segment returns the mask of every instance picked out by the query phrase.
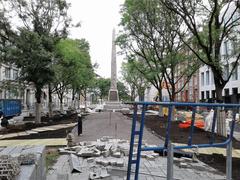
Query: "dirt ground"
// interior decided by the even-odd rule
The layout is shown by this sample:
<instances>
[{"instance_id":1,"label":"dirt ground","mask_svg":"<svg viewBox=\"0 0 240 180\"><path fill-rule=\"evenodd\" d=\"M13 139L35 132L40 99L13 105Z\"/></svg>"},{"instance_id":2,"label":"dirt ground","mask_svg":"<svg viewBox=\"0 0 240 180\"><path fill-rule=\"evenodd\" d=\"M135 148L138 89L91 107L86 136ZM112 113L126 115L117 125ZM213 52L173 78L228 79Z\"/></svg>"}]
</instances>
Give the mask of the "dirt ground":
<instances>
[{"instance_id":1,"label":"dirt ground","mask_svg":"<svg viewBox=\"0 0 240 180\"><path fill-rule=\"evenodd\" d=\"M45 117L42 118L42 123L40 124L29 123L29 122L23 125L19 126L12 126L4 132L0 132L3 134L7 133L20 132L25 130L29 130L33 128L41 127L59 124L63 124L68 123L77 122L77 114L69 114L67 115L61 115L55 116L51 118ZM9 138L7 139L36 139L55 138L65 138L68 132L72 130L72 127L68 128L66 128L53 131L48 131L40 132L36 134L32 134L24 136ZM29 120L30 118L31 117L26 118Z\"/></svg>"},{"instance_id":2,"label":"dirt ground","mask_svg":"<svg viewBox=\"0 0 240 180\"><path fill-rule=\"evenodd\" d=\"M166 119L155 116L147 115L145 121L145 126L153 131L157 134L162 137L165 137L166 133L167 122ZM226 173L226 158L222 155L216 154L210 155L200 154L198 158L205 163L217 169L222 172ZM171 136L170 138L172 142L179 143L184 143L186 144L188 139L189 133L189 129L180 129L178 126L179 122L172 122L171 127ZM195 128L194 130L194 134L192 143L197 144L208 143L211 137L211 133L205 131L201 129ZM233 158L233 168L232 166L233 172L233 178L237 180L240 176L240 170L239 172L240 162L240 157L238 158ZM215 135L215 142L223 142L225 138L221 136ZM240 142L235 139L233 141L233 147L236 148L240 149Z\"/></svg>"}]
</instances>

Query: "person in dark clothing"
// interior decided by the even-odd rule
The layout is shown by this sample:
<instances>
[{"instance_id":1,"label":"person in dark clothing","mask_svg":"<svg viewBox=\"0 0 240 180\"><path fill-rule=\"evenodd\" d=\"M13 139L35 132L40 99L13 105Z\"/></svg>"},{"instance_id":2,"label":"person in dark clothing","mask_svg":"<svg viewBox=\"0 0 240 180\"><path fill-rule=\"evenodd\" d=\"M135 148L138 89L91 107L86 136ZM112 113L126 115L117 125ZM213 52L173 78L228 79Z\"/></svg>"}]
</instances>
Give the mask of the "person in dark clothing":
<instances>
[{"instance_id":1,"label":"person in dark clothing","mask_svg":"<svg viewBox=\"0 0 240 180\"><path fill-rule=\"evenodd\" d=\"M1 125L2 127L6 127L6 129L9 124L8 120L4 117L4 115L2 111L0 111L0 117Z\"/></svg>"}]
</instances>

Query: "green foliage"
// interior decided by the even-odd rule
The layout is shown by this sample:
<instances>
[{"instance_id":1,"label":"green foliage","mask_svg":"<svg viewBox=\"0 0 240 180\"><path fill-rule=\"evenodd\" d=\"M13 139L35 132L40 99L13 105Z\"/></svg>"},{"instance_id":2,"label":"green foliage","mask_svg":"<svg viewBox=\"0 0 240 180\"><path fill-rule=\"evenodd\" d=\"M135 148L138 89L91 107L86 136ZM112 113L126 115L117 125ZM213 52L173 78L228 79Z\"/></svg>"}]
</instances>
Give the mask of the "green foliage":
<instances>
[{"instance_id":1,"label":"green foliage","mask_svg":"<svg viewBox=\"0 0 240 180\"><path fill-rule=\"evenodd\" d=\"M48 51L47 51L45 47L48 46L52 45L52 39L47 37L43 35L42 36L35 32L29 31L27 29L23 28L21 29L20 30L20 35L16 37L14 45L16 45L11 48L10 52L8 62L11 62L18 66L17 67L21 69L20 73L20 77L23 81L32 82L39 88L41 89L47 83L51 82L55 73L52 70L49 65L50 65L52 57L52 53Z\"/></svg>"},{"instance_id":2,"label":"green foliage","mask_svg":"<svg viewBox=\"0 0 240 180\"><path fill-rule=\"evenodd\" d=\"M126 0L122 9L122 18L120 23L124 30L120 35L117 40L118 43L122 49L127 55L127 59L134 62L134 68L141 73L141 75L157 89L160 95L161 100L162 82L163 80L171 85L167 86L170 99L173 101L176 94L186 85L187 81L180 89L176 89L176 85L179 80L178 77L189 80L191 76L196 70L191 64L195 64L192 58L192 63L188 65L187 51L185 51L183 44L180 40L180 34L176 31L181 28L181 23L176 15L162 5L161 1L155 0L148 1L144 0ZM182 69L181 74L175 74L178 65L182 63L183 60L185 64L190 66L183 66Z\"/></svg>"},{"instance_id":3,"label":"green foliage","mask_svg":"<svg viewBox=\"0 0 240 180\"><path fill-rule=\"evenodd\" d=\"M110 89L111 81L109 78L97 78L96 80L95 78L95 83L96 95L100 97L100 99L107 99L109 90Z\"/></svg>"},{"instance_id":4,"label":"green foliage","mask_svg":"<svg viewBox=\"0 0 240 180\"><path fill-rule=\"evenodd\" d=\"M131 94L131 101L134 101L137 93L140 99L142 100L144 99L144 95L146 88L150 86L149 80L142 76L142 73L137 69L140 69L142 65L137 61L129 61L126 63L122 63L122 72L123 78L128 85L130 86ZM152 74L150 72L146 74L148 75L148 76ZM148 78L151 79L151 77Z\"/></svg>"},{"instance_id":5,"label":"green foliage","mask_svg":"<svg viewBox=\"0 0 240 180\"><path fill-rule=\"evenodd\" d=\"M125 102L130 100L129 92L127 88L124 84L123 82L119 81L117 83L117 87L119 95L119 100L124 101L125 101Z\"/></svg>"},{"instance_id":6,"label":"green foliage","mask_svg":"<svg viewBox=\"0 0 240 180\"><path fill-rule=\"evenodd\" d=\"M60 41L57 43L55 50L57 57L57 61L55 65L54 64L54 69L56 74L54 82L56 91L61 91L59 92L64 93L68 88L72 88L74 92L75 91L79 90L85 90L91 86L93 80L94 74L90 59L89 50L89 46L88 42L84 39L76 40L69 39L65 39Z\"/></svg>"},{"instance_id":7,"label":"green foliage","mask_svg":"<svg viewBox=\"0 0 240 180\"><path fill-rule=\"evenodd\" d=\"M36 89L36 93L35 95L38 103L41 103L41 91L44 86L53 80L54 72L51 67L54 56L53 49L54 51L54 46L58 39L67 35L67 29L71 20L70 19L67 14L68 5L65 0L57 1L59 0L40 0L42 1L34 0L30 1L24 0L7 0L0 2L0 16L2 17L0 20L0 41L3 43L1 47L1 58L7 63L11 63L16 64L21 71L20 74L20 78L26 82L33 83ZM19 22L11 26L13 13L15 15L14 20Z\"/></svg>"}]
</instances>

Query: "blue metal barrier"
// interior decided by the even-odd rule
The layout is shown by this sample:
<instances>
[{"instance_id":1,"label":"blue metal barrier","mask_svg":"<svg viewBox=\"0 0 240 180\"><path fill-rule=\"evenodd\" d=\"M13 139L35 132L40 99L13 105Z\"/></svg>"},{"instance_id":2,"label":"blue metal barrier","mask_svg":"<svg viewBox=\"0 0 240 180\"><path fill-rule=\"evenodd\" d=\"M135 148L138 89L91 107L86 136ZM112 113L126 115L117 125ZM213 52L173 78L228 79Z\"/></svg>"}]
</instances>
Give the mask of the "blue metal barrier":
<instances>
[{"instance_id":1,"label":"blue metal barrier","mask_svg":"<svg viewBox=\"0 0 240 180\"><path fill-rule=\"evenodd\" d=\"M190 103L168 102L134 102L126 104L132 104L134 107L131 135L129 155L128 163L127 180L130 180L131 174L131 170L132 164L136 164L135 169L135 175L133 179L138 180L139 168L140 163L141 151L163 151L167 149L168 144L170 140L170 135L171 123L173 116L173 112L175 107L185 106L186 107L192 107L192 120L190 128L189 135L187 142L187 145L175 146L174 145L174 149L189 149L193 148L222 147L226 147L232 140L235 123L237 110L240 108L240 104L222 104L214 103L216 104L206 103ZM168 116L166 132L165 142L163 146L155 147L142 147L142 142L144 125L145 117L145 112L150 105L153 106L160 106L168 108ZM194 132L194 127L196 111L196 107L205 107L214 109L213 121L212 125L210 142L207 144L192 144L192 139ZM233 110L233 120L232 120L230 132L227 138L224 142L215 143L215 130L217 115L217 109L230 108ZM142 110L140 122L140 129L136 131L137 113L139 106L140 106ZM135 136L138 136L138 142L137 155L135 159L133 159L134 142Z\"/></svg>"}]
</instances>

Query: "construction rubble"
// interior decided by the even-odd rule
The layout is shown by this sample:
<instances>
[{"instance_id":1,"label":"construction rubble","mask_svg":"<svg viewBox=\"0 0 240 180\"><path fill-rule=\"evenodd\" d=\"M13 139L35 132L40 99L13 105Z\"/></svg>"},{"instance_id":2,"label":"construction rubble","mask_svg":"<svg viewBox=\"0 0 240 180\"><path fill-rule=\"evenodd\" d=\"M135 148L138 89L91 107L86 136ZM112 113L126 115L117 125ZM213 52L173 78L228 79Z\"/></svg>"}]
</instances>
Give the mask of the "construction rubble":
<instances>
[{"instance_id":1,"label":"construction rubble","mask_svg":"<svg viewBox=\"0 0 240 180\"><path fill-rule=\"evenodd\" d=\"M71 147L59 148L59 154L69 154L69 163L71 167L71 173L76 172L80 173L87 170L85 170L86 164L90 165L89 179L95 179L106 178L110 176L109 171L111 169L119 169L123 168L126 169L127 165L126 159L128 158L129 152L129 141L120 139L115 139L109 136L105 136L95 141L89 141L81 142L77 145ZM141 157L149 160L153 160L160 155L151 151L149 152L142 152ZM135 143L133 155L137 155L137 143ZM150 146L144 142L143 142L143 146Z\"/></svg>"}]
</instances>

